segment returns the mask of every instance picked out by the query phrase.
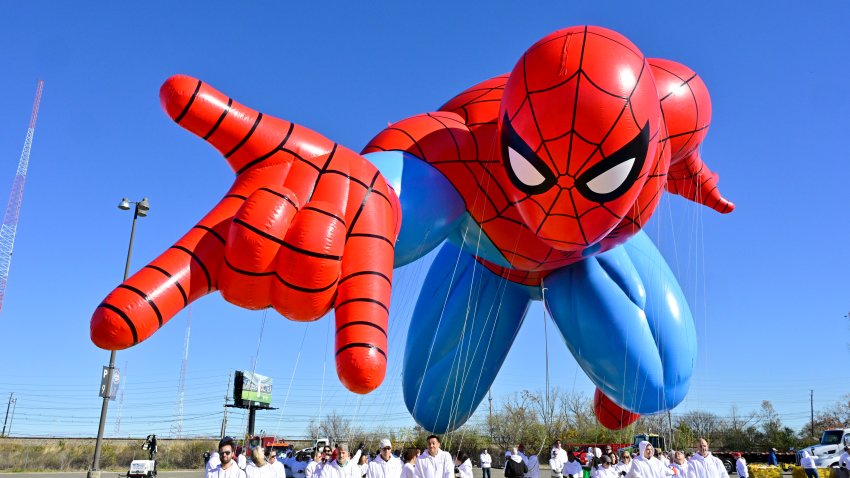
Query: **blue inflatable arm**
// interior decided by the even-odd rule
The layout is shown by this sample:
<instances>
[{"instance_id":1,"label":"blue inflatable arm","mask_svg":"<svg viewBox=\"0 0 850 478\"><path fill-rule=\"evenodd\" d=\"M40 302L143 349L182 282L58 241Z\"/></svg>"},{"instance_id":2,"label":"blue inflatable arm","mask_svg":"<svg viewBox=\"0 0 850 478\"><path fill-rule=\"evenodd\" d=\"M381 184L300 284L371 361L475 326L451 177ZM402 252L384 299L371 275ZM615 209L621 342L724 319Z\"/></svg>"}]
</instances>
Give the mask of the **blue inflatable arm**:
<instances>
[{"instance_id":1,"label":"blue inflatable arm","mask_svg":"<svg viewBox=\"0 0 850 478\"><path fill-rule=\"evenodd\" d=\"M399 267L419 259L440 244L459 227L466 210L463 200L455 188L437 169L415 156L405 152L395 151L368 153L364 157L376 166L399 197L402 210L402 226L395 248L395 267Z\"/></svg>"}]
</instances>

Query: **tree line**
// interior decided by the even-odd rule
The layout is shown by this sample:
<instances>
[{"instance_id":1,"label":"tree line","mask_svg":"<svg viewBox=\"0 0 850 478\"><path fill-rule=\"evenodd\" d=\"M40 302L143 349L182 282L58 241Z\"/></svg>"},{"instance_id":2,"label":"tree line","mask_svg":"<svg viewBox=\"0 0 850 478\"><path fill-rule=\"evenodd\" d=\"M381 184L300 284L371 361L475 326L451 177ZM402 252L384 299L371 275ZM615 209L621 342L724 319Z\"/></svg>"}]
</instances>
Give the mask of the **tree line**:
<instances>
[{"instance_id":1,"label":"tree line","mask_svg":"<svg viewBox=\"0 0 850 478\"><path fill-rule=\"evenodd\" d=\"M635 434L642 433L658 434L666 437L668 448L679 449L691 448L696 438L703 437L711 442L712 449L763 452L773 447L781 451L796 449L814 443L824 429L850 426L850 393L838 402L816 412L814 421L797 430L785 425L770 401L764 400L758 410L743 413L734 405L723 414L699 410L640 417L635 423L617 432L600 426L594 415L592 397L581 393L567 393L556 388L545 392L524 390L504 397L492 411L479 409L477 413L486 412L486 418L466 425L444 437L443 449L476 452L483 448L505 450L519 443L534 451L546 450L555 439L561 439L564 444L631 443ZM390 437L396 447L417 447L423 450L428 432L420 427L404 428L366 428L357 422L357 418L334 413L310 422L305 432L312 437L329 437L333 441L348 441L353 447L362 442L368 450L375 449L380 438ZM548 452L541 456L541 461L548 459Z\"/></svg>"}]
</instances>

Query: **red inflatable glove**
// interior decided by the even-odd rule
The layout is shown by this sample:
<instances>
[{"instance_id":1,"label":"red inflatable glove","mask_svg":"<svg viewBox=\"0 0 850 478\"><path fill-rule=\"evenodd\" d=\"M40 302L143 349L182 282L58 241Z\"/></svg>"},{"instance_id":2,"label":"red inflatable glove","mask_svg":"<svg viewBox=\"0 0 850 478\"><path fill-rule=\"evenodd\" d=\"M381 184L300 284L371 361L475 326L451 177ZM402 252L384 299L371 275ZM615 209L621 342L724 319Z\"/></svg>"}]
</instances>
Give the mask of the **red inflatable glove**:
<instances>
[{"instance_id":1,"label":"red inflatable glove","mask_svg":"<svg viewBox=\"0 0 850 478\"><path fill-rule=\"evenodd\" d=\"M711 171L701 158L699 148L705 137L711 122L712 109L709 92L704 82L693 70L682 64L669 60L654 58L649 60L658 91L667 129L667 137L663 141L670 150L671 158L670 165L667 175L666 189L670 192L709 207L723 214L732 212L736 206L724 197L718 187L719 176Z\"/></svg>"},{"instance_id":2,"label":"red inflatable glove","mask_svg":"<svg viewBox=\"0 0 850 478\"><path fill-rule=\"evenodd\" d=\"M178 74L165 82L160 91L161 104L173 121L209 142L223 155L237 175L234 184L224 197L204 218L169 249L110 293L96 309L91 321L91 339L100 348L116 350L133 346L149 337L189 303L217 289L228 302L250 309L275 308L280 314L297 321L315 321L334 307L336 323L336 359L338 374L345 387L357 393L367 393L382 383L386 366L388 318L395 242L401 221L397 197L374 166L358 154L310 130L247 108L198 80Z\"/></svg>"}]
</instances>

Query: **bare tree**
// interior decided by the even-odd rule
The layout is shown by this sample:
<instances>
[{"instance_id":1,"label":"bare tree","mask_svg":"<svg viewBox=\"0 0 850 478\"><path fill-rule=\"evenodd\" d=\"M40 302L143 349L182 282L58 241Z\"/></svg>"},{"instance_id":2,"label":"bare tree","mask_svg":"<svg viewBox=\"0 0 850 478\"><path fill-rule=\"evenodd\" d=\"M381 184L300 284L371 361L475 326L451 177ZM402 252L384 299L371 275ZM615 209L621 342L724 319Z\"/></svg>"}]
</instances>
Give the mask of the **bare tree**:
<instances>
[{"instance_id":1,"label":"bare tree","mask_svg":"<svg viewBox=\"0 0 850 478\"><path fill-rule=\"evenodd\" d=\"M334 443L345 440L351 439L356 431L351 423L351 419L338 414L332 411L329 415L317 422L313 419L309 420L306 430L309 437L327 437Z\"/></svg>"},{"instance_id":2,"label":"bare tree","mask_svg":"<svg viewBox=\"0 0 850 478\"><path fill-rule=\"evenodd\" d=\"M727 425L731 431L743 431L753 424L757 422L757 417L755 412L751 412L748 414L741 414L738 410L737 406L733 405L730 410L730 413Z\"/></svg>"},{"instance_id":3,"label":"bare tree","mask_svg":"<svg viewBox=\"0 0 850 478\"><path fill-rule=\"evenodd\" d=\"M544 442L540 442L540 448L534 451L538 452L563 433L566 427L566 420L560 405L563 401L565 397L564 393L558 388L550 389L547 398L545 392L539 393L532 393L525 391L526 396L537 415L537 420L544 425L545 433Z\"/></svg>"},{"instance_id":4,"label":"bare tree","mask_svg":"<svg viewBox=\"0 0 850 478\"><path fill-rule=\"evenodd\" d=\"M311 438L316 439L320 437L321 432L319 423L313 418L310 418L307 425L306 430L306 435Z\"/></svg>"},{"instance_id":5,"label":"bare tree","mask_svg":"<svg viewBox=\"0 0 850 478\"><path fill-rule=\"evenodd\" d=\"M501 409L490 418L488 418L488 429L492 431L493 441L502 448L506 449L519 443L526 443L533 447L545 440L546 431L533 407L534 394L524 391L508 398L502 405Z\"/></svg>"},{"instance_id":6,"label":"bare tree","mask_svg":"<svg viewBox=\"0 0 850 478\"><path fill-rule=\"evenodd\" d=\"M755 425L758 421L757 415L754 411L747 414L742 414L734 404L730 409L729 416L725 422L725 427L720 434L720 439L717 447L721 447L734 450L751 450L755 448L753 437L756 436L757 430Z\"/></svg>"},{"instance_id":7,"label":"bare tree","mask_svg":"<svg viewBox=\"0 0 850 478\"><path fill-rule=\"evenodd\" d=\"M720 417L713 413L704 411L690 411L679 417L677 423L685 426L694 434L696 438L703 438L710 439L721 431L724 425L723 421Z\"/></svg>"},{"instance_id":8,"label":"bare tree","mask_svg":"<svg viewBox=\"0 0 850 478\"><path fill-rule=\"evenodd\" d=\"M842 396L842 399L826 409L818 412L815 417L815 429L842 428L850 424L850 394Z\"/></svg>"},{"instance_id":9,"label":"bare tree","mask_svg":"<svg viewBox=\"0 0 850 478\"><path fill-rule=\"evenodd\" d=\"M586 429L595 425L595 423L592 400L586 395L578 393L570 393L561 396L559 402L559 415L567 427L576 430Z\"/></svg>"}]
</instances>

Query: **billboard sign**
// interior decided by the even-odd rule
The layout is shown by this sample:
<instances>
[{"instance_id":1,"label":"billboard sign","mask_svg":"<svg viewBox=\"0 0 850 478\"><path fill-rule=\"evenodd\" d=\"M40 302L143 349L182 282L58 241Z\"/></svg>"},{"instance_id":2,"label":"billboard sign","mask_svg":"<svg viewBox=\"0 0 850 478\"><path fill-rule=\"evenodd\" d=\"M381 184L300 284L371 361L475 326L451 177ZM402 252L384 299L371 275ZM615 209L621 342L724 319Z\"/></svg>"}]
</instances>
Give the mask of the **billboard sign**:
<instances>
[{"instance_id":1,"label":"billboard sign","mask_svg":"<svg viewBox=\"0 0 850 478\"><path fill-rule=\"evenodd\" d=\"M272 392L273 378L250 372L237 371L235 375L234 386L234 399L236 406L247 407L250 405L270 405L272 398Z\"/></svg>"},{"instance_id":2,"label":"billboard sign","mask_svg":"<svg viewBox=\"0 0 850 478\"><path fill-rule=\"evenodd\" d=\"M111 378L112 382L109 388L109 398L112 402L116 399L118 390L120 383L120 370L117 368L113 368L113 372ZM99 396L105 399L107 385L109 384L110 380L109 367L104 366L102 372L102 379L100 387Z\"/></svg>"}]
</instances>

